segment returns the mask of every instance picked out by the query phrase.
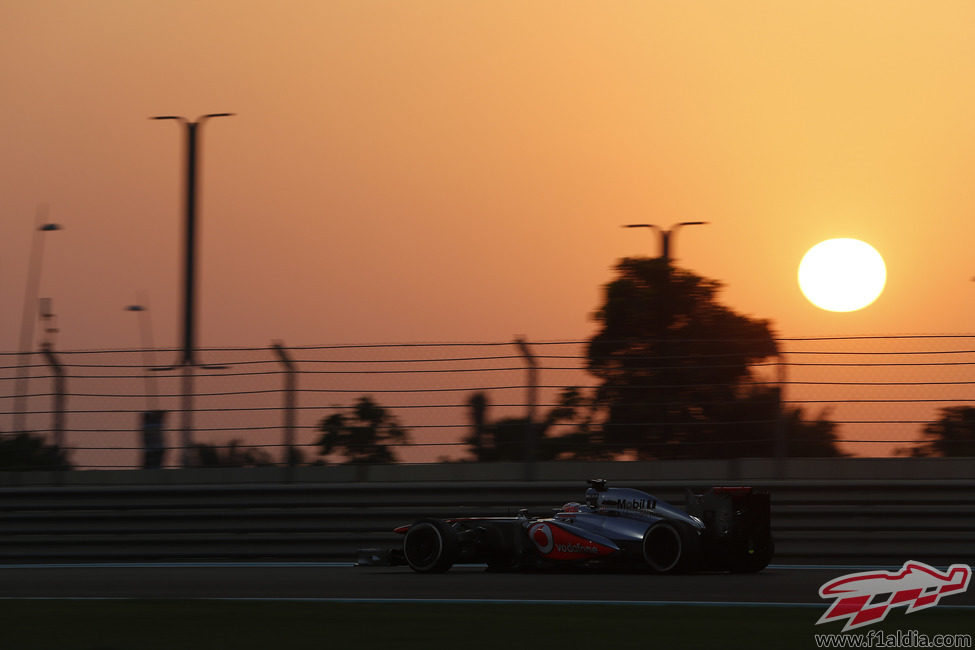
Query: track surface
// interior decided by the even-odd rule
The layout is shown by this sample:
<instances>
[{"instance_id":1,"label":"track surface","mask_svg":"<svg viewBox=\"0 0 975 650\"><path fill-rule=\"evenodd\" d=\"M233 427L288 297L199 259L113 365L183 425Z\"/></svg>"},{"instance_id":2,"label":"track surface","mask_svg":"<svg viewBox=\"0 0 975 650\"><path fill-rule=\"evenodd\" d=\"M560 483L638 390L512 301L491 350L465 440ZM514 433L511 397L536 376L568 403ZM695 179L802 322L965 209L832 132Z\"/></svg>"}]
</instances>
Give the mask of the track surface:
<instances>
[{"instance_id":1,"label":"track surface","mask_svg":"<svg viewBox=\"0 0 975 650\"><path fill-rule=\"evenodd\" d=\"M774 566L754 575L709 574L670 576L631 574L573 573L494 574L473 566L454 567L448 574L418 575L406 568L360 567L313 564L299 565L236 564L223 566L208 564L165 564L161 565L0 566L0 598L238 598L261 599L397 599L637 602L738 603L800 603L826 605L818 595L820 584L842 575L872 567L795 568ZM943 605L975 605L975 591L945 598Z\"/></svg>"}]
</instances>

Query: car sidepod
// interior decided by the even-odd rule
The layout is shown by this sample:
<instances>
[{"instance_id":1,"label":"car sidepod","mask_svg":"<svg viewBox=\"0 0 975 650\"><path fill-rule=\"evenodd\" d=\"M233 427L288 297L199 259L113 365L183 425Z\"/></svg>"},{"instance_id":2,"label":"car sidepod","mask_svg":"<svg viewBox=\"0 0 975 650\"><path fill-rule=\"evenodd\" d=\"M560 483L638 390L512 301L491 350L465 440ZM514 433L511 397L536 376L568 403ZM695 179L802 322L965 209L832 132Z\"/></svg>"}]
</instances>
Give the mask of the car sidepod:
<instances>
[{"instance_id":1,"label":"car sidepod","mask_svg":"<svg viewBox=\"0 0 975 650\"><path fill-rule=\"evenodd\" d=\"M563 561L579 561L584 562L602 559L618 554L621 548L608 538L563 521L552 519L544 519L532 523L527 530L528 537L541 557L548 560Z\"/></svg>"}]
</instances>

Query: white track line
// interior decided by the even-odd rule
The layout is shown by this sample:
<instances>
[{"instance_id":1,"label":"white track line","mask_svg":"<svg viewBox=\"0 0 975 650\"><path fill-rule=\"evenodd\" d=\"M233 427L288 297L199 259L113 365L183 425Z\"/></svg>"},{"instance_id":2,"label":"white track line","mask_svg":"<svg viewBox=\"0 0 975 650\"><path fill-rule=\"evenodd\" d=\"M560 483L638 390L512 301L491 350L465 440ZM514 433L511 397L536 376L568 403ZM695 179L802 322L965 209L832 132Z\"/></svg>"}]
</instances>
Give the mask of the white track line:
<instances>
[{"instance_id":1,"label":"white track line","mask_svg":"<svg viewBox=\"0 0 975 650\"><path fill-rule=\"evenodd\" d=\"M262 561L162 561L160 562L116 562L12 563L0 564L0 569L54 569L77 568L357 568L356 562L284 562ZM767 569L791 571L813 570L844 571L848 572L872 570L898 570L902 566L854 565L840 565L770 564ZM458 564L457 567L474 568L487 566L482 564Z\"/></svg>"},{"instance_id":2,"label":"white track line","mask_svg":"<svg viewBox=\"0 0 975 650\"><path fill-rule=\"evenodd\" d=\"M391 598L346 598L324 597L176 597L165 598L139 597L31 597L0 596L0 601L159 601L178 602L182 601L197 602L260 602L346 604L429 604L441 605L448 604L473 605L570 605L653 606L776 608L827 608L829 603L763 602L755 601L650 601L616 600L492 599ZM939 609L975 610L975 605L939 605Z\"/></svg>"}]
</instances>

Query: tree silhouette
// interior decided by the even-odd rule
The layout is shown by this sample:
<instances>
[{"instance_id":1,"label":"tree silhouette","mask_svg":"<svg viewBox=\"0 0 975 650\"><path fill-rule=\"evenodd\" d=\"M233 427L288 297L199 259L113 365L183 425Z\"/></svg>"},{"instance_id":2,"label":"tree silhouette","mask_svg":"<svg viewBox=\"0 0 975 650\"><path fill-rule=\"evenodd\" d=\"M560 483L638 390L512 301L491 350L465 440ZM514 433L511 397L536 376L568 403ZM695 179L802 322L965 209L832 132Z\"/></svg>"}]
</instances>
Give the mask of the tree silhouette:
<instances>
[{"instance_id":1,"label":"tree silhouette","mask_svg":"<svg viewBox=\"0 0 975 650\"><path fill-rule=\"evenodd\" d=\"M927 425L923 431L925 439L923 443L911 449L905 448L897 450L899 454L917 457L940 456L950 457L967 456L975 456L975 407L961 406L942 408L940 419Z\"/></svg>"},{"instance_id":2,"label":"tree silhouette","mask_svg":"<svg viewBox=\"0 0 975 650\"><path fill-rule=\"evenodd\" d=\"M784 415L786 435L789 441L789 455L795 457L845 457L849 455L838 448L837 424L827 418L825 412L820 413L814 420L805 419L801 408L785 409Z\"/></svg>"},{"instance_id":3,"label":"tree silhouette","mask_svg":"<svg viewBox=\"0 0 975 650\"><path fill-rule=\"evenodd\" d=\"M338 452L345 456L349 463L397 463L396 455L388 445L406 443L409 438L408 431L400 426L397 420L389 411L367 396L362 396L348 414L337 412L322 420L319 427L323 434L317 443L320 447L320 455L327 455Z\"/></svg>"},{"instance_id":4,"label":"tree silhouette","mask_svg":"<svg viewBox=\"0 0 975 650\"><path fill-rule=\"evenodd\" d=\"M761 456L772 455L777 427L783 427L798 444L791 453L816 451L817 455L837 455L833 425L821 418L815 423L804 422L798 409L784 416L780 411L780 393L771 381L762 381L753 368L757 363L776 357L778 352L769 321L745 317L717 301L721 283L678 268L663 258L624 258L616 267L618 276L605 286L603 304L593 317L601 325L587 347L588 368L601 382L596 390L595 407L602 413L603 439L612 452L632 454L641 459Z\"/></svg>"},{"instance_id":5,"label":"tree silhouette","mask_svg":"<svg viewBox=\"0 0 975 650\"><path fill-rule=\"evenodd\" d=\"M563 390L559 398L559 404L549 410L543 418L534 424L536 441L535 460L542 461L560 459L597 459L609 457L602 447L594 444L591 420L587 415L592 413L591 406L578 388L571 387ZM489 402L485 393L479 392L471 395L468 401L471 434L463 441L470 446L475 459L479 461L525 461L527 456L528 421L523 417L509 417L490 422L487 418ZM559 429L568 424L574 424L574 429L564 433Z\"/></svg>"},{"instance_id":6,"label":"tree silhouette","mask_svg":"<svg viewBox=\"0 0 975 650\"><path fill-rule=\"evenodd\" d=\"M13 434L0 434L0 471L61 470L71 470L72 466L67 457L67 452L56 445L47 443L43 437L27 432Z\"/></svg>"},{"instance_id":7,"label":"tree silhouette","mask_svg":"<svg viewBox=\"0 0 975 650\"><path fill-rule=\"evenodd\" d=\"M270 455L263 449L243 446L243 440L235 439L224 445L215 445L204 443L196 443L193 449L195 453L196 467L251 467L270 466L274 464Z\"/></svg>"},{"instance_id":8,"label":"tree silhouette","mask_svg":"<svg viewBox=\"0 0 975 650\"><path fill-rule=\"evenodd\" d=\"M842 457L847 455L838 448L837 424L829 420L825 411L810 419L805 416L801 408L782 407L780 400L781 391L778 387L759 386L750 388L745 396L726 404L714 414L722 419L717 429L718 434L709 439L697 441L694 446L699 457L770 457L776 454L776 438L781 435L787 442L787 454L792 457Z\"/></svg>"}]
</instances>

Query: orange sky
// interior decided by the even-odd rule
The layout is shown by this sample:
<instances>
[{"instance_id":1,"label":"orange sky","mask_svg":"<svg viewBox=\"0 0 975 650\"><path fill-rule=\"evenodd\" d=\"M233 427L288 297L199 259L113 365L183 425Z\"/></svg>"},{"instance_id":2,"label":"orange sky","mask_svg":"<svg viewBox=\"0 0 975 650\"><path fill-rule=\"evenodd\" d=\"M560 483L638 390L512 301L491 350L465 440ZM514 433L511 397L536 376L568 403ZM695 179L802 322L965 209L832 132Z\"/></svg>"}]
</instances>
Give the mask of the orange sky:
<instances>
[{"instance_id":1,"label":"orange sky","mask_svg":"<svg viewBox=\"0 0 975 650\"><path fill-rule=\"evenodd\" d=\"M436 340L581 339L592 333L591 313L618 257L657 251L649 232L620 229L620 223L708 220L712 225L682 231L675 245L680 264L726 283L725 302L745 314L771 319L782 336L970 332L975 321L975 262L970 258L975 166L975 3L880 0L795 2L334 1L325 2L0 0L0 137L3 172L0 176L0 350L16 350L32 223L41 202L66 229L48 236L41 295L53 297L61 329L60 348L130 348L140 343L134 316L121 309L143 291L150 296L157 345L177 345L180 313L181 135L174 124L148 121L149 115L235 111L239 116L208 123L203 140L200 345L263 345L277 337L293 344ZM803 299L794 279L800 258L816 241L853 236L872 243L888 261L888 291L867 310L846 314L821 312Z\"/></svg>"}]
</instances>

